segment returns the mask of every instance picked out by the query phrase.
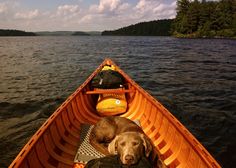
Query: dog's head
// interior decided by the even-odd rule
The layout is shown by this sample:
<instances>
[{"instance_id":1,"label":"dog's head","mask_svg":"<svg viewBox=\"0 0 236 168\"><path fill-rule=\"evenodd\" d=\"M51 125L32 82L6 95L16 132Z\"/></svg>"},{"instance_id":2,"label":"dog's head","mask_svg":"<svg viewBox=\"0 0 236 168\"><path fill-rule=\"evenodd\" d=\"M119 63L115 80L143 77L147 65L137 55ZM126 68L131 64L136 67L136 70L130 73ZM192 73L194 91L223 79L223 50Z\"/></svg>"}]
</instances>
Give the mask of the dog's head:
<instances>
[{"instance_id":1,"label":"dog's head","mask_svg":"<svg viewBox=\"0 0 236 168\"><path fill-rule=\"evenodd\" d=\"M148 157L152 149L152 146L148 138L143 134L135 132L125 132L116 136L110 144L109 143L108 149L109 153L114 154L118 154L122 163L125 164L129 165L136 164L142 156L144 156Z\"/></svg>"}]
</instances>

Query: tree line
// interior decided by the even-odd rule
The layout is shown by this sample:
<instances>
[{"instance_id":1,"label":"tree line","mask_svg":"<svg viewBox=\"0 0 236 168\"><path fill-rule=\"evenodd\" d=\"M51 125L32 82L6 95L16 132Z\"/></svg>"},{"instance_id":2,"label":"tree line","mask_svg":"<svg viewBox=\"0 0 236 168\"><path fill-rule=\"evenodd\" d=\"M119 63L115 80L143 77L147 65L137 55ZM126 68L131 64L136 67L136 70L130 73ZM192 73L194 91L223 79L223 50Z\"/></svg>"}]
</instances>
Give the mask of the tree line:
<instances>
[{"instance_id":1,"label":"tree line","mask_svg":"<svg viewBox=\"0 0 236 168\"><path fill-rule=\"evenodd\" d=\"M111 35L136 36L167 36L171 35L171 32L170 32L173 19L167 19L163 20L159 20L147 22L137 23L139 24L132 25L125 27L112 31L104 31L103 30L102 35Z\"/></svg>"},{"instance_id":2,"label":"tree line","mask_svg":"<svg viewBox=\"0 0 236 168\"><path fill-rule=\"evenodd\" d=\"M177 14L174 22L172 28L172 32L174 36L181 37L236 37L236 0L230 0L210 1L202 0L201 2L197 0L192 1L190 0L177 0Z\"/></svg>"},{"instance_id":3,"label":"tree line","mask_svg":"<svg viewBox=\"0 0 236 168\"><path fill-rule=\"evenodd\" d=\"M36 36L36 34L32 32L27 32L19 30L10 30L0 29L0 36Z\"/></svg>"}]
</instances>

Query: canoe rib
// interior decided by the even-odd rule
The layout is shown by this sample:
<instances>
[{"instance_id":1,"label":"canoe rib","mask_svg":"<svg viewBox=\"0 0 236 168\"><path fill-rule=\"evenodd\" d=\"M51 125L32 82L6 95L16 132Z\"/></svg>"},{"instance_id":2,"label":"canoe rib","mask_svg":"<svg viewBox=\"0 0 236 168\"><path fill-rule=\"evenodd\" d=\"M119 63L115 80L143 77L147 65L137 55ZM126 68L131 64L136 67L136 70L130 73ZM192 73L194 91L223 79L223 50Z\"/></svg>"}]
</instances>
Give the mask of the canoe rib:
<instances>
[{"instance_id":1,"label":"canoe rib","mask_svg":"<svg viewBox=\"0 0 236 168\"><path fill-rule=\"evenodd\" d=\"M186 128L162 105L137 84L126 74L110 60L106 59L91 75L46 121L21 151L9 167L11 168L44 167L65 167L65 168L73 166L73 160L79 144L80 130L82 124L95 124L100 118L97 113L95 108L96 104L96 97L95 92L90 90L89 83L94 76L100 71L105 64L111 64L115 65L118 71L123 75L127 82L127 86L125 93L127 97L128 105L128 110L123 116L133 120L137 119L139 120L144 131L154 144L161 158L168 167L197 167L219 168L220 166L208 152Z\"/></svg>"}]
</instances>

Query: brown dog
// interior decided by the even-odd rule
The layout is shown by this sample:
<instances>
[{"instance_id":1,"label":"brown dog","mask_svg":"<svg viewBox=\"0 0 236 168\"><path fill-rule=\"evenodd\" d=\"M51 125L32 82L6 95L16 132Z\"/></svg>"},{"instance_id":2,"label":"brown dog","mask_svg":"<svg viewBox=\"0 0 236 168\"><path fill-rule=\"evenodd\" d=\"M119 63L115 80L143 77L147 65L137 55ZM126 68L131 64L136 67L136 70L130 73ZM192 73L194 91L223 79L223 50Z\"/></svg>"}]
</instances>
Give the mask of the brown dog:
<instances>
[{"instance_id":1,"label":"brown dog","mask_svg":"<svg viewBox=\"0 0 236 168\"><path fill-rule=\"evenodd\" d=\"M90 142L97 150L106 155L111 154L118 154L122 163L129 165L137 163L142 156L148 157L152 150L152 146L150 140L146 136L142 130L137 124L127 118L111 116L109 117L105 117L98 121L92 130L90 137Z\"/></svg>"},{"instance_id":2,"label":"brown dog","mask_svg":"<svg viewBox=\"0 0 236 168\"><path fill-rule=\"evenodd\" d=\"M133 164L137 163L141 157L145 154L146 157L148 157L151 151L152 147L149 141L144 134L139 133L135 132L124 132L115 137L112 142L108 145L108 149L109 153L114 154L119 154L121 162L124 164L130 165Z\"/></svg>"}]
</instances>

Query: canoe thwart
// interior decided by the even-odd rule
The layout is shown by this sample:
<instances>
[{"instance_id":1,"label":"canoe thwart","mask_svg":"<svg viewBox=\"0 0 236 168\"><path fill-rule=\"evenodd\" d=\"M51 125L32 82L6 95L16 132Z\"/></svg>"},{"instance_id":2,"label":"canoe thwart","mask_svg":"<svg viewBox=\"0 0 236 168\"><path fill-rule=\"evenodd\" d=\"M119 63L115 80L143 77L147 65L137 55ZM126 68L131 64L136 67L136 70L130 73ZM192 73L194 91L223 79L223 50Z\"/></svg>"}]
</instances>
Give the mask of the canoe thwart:
<instances>
[{"instance_id":1,"label":"canoe thwart","mask_svg":"<svg viewBox=\"0 0 236 168\"><path fill-rule=\"evenodd\" d=\"M86 94L117 94L128 93L135 92L135 90L133 89L124 89L120 90L116 89L98 89L100 90L86 91Z\"/></svg>"}]
</instances>

